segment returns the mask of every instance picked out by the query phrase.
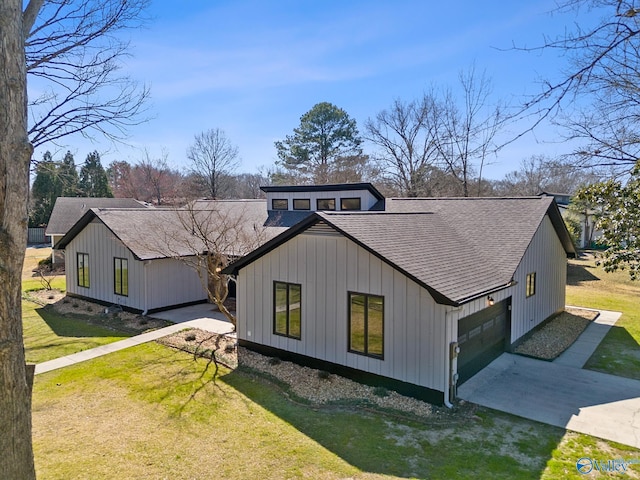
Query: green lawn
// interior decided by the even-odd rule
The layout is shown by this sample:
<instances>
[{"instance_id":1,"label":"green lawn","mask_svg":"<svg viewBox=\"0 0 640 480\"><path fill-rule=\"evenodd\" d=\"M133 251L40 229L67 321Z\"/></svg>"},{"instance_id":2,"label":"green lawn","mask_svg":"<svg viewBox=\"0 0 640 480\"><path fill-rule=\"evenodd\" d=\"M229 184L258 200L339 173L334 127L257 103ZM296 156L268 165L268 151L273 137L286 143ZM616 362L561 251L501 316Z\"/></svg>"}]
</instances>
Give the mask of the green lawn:
<instances>
[{"instance_id":1,"label":"green lawn","mask_svg":"<svg viewBox=\"0 0 640 480\"><path fill-rule=\"evenodd\" d=\"M312 408L285 395L281 388L247 372L222 370L214 382L212 369L204 360L194 361L191 355L151 343L36 377L33 402L33 425L36 466L39 478L56 479L93 478L157 478L188 479L192 478L259 479L303 478L323 479L456 478L581 478L574 465L581 456L639 458L639 451L481 408L473 416L442 413L432 419L418 420L348 407Z\"/></svg>"},{"instance_id":2,"label":"green lawn","mask_svg":"<svg viewBox=\"0 0 640 480\"><path fill-rule=\"evenodd\" d=\"M616 311L621 311L623 315L609 332L587 363L586 368L640 380L640 282L632 282L625 271L607 273L600 267L596 267L593 257L584 257L570 261L567 291L567 304Z\"/></svg>"},{"instance_id":3,"label":"green lawn","mask_svg":"<svg viewBox=\"0 0 640 480\"><path fill-rule=\"evenodd\" d=\"M40 279L36 277L22 280L22 290L25 292L40 290L44 289L45 287ZM64 275L54 277L51 281L51 287L54 289L63 291L66 290L66 280Z\"/></svg>"},{"instance_id":4,"label":"green lawn","mask_svg":"<svg viewBox=\"0 0 640 480\"><path fill-rule=\"evenodd\" d=\"M88 323L82 316L64 316L57 314L50 309L24 299L22 305L23 327L26 359L27 363L39 363L116 341L127 337L132 334L117 331ZM39 279L35 278L23 280L23 291L28 293L44 288ZM59 290L66 290L65 276L57 276L51 283L53 288Z\"/></svg>"},{"instance_id":5,"label":"green lawn","mask_svg":"<svg viewBox=\"0 0 640 480\"><path fill-rule=\"evenodd\" d=\"M74 318L62 316L54 312L49 308L45 308L32 302L23 300L22 311L26 361L30 363L39 363L116 341L130 336L130 334L119 332L99 326L91 325L81 318Z\"/></svg>"},{"instance_id":6,"label":"green lawn","mask_svg":"<svg viewBox=\"0 0 640 480\"><path fill-rule=\"evenodd\" d=\"M296 399L291 392L249 372L222 370L214 381L212 366L186 353L150 343L35 377L33 404L33 432L36 466L39 479L238 478L388 479L393 478L487 478L530 479L585 478L576 471L576 461L582 457L601 459L640 459L640 450L485 409L464 407L458 413L442 412L432 418L420 419L362 409L348 404L316 408ZM577 260L570 269L567 303L623 311L623 316L588 363L591 368L639 378L640 288L621 274L606 274L585 260ZM77 320L56 316L30 302L24 302L23 309L28 360L37 362L82 349L115 340L114 332ZM624 478L640 478L640 465L634 465Z\"/></svg>"}]
</instances>

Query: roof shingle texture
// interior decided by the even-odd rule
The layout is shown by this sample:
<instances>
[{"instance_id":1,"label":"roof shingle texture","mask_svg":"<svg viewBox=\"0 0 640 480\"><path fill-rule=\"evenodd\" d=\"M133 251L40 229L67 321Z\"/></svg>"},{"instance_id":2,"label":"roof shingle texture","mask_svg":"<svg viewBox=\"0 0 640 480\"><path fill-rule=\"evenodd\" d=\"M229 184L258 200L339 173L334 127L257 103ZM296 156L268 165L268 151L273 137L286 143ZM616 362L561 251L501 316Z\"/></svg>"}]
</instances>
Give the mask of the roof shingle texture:
<instances>
[{"instance_id":1,"label":"roof shingle texture","mask_svg":"<svg viewBox=\"0 0 640 480\"><path fill-rule=\"evenodd\" d=\"M91 208L142 208L143 204L132 198L112 198L58 197L51 214L46 230L46 235L65 235L77 221Z\"/></svg>"},{"instance_id":2,"label":"roof shingle texture","mask_svg":"<svg viewBox=\"0 0 640 480\"><path fill-rule=\"evenodd\" d=\"M138 259L143 260L193 255L215 248L216 250L232 256L242 255L284 231L284 227L264 227L267 216L265 201L218 201L196 202L190 209L93 209L95 216L111 230ZM207 238L206 244L202 238Z\"/></svg>"},{"instance_id":3,"label":"roof shingle texture","mask_svg":"<svg viewBox=\"0 0 640 480\"><path fill-rule=\"evenodd\" d=\"M400 270L454 302L461 302L509 284L527 248L551 204L551 198L531 198L505 199L500 198L480 199L386 199L386 212L341 213L327 213L319 214L325 221L376 253Z\"/></svg>"}]
</instances>

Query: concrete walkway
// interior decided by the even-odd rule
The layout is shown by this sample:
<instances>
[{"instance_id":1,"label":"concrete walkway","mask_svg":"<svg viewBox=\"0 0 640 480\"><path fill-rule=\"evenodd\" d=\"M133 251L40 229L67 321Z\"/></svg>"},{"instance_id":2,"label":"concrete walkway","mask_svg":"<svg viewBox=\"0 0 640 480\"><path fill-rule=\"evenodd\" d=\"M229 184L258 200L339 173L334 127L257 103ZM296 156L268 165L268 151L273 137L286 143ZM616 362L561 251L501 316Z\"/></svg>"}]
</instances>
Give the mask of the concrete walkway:
<instances>
[{"instance_id":1,"label":"concrete walkway","mask_svg":"<svg viewBox=\"0 0 640 480\"><path fill-rule=\"evenodd\" d=\"M556 364L578 368L582 368L611 328L621 316L621 312L616 312L599 310L599 315L584 331L574 343L564 352L554 360ZM572 308L584 308L582 307L569 307Z\"/></svg>"},{"instance_id":2,"label":"concrete walkway","mask_svg":"<svg viewBox=\"0 0 640 480\"><path fill-rule=\"evenodd\" d=\"M220 313L211 311L211 305L207 305L209 309L199 305L195 305L200 308L185 307L189 310L181 309L159 313L151 316L177 322L176 324L122 340L41 363L36 365L35 370L36 375L68 366L141 344L152 341L188 328L197 328L219 334L226 334L232 332L233 328L230 322L220 319Z\"/></svg>"},{"instance_id":3,"label":"concrete walkway","mask_svg":"<svg viewBox=\"0 0 640 480\"><path fill-rule=\"evenodd\" d=\"M604 335L597 337L610 327L605 324L617 320L614 312L601 312L601 322L589 327L575 344L574 350L563 359L559 357L554 363L506 353L458 388L459 398L491 408L533 420L601 438L640 448L640 381L587 370L580 368L593 352Z\"/></svg>"}]
</instances>

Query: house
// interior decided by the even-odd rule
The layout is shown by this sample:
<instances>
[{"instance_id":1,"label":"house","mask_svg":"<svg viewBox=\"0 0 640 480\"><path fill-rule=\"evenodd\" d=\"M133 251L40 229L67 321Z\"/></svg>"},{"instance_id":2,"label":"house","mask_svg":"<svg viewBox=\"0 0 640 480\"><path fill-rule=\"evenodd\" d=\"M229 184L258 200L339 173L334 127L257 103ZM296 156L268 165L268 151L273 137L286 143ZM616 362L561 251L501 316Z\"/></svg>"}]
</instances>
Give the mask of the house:
<instances>
[{"instance_id":1,"label":"house","mask_svg":"<svg viewBox=\"0 0 640 480\"><path fill-rule=\"evenodd\" d=\"M580 236L576 241L578 248L593 248L595 242L603 236L603 231L596 229L596 211L592 209L585 209L583 212L571 211L569 207L571 202L571 195L564 193L558 193L542 191L539 196L549 196L554 198L564 219L573 218L580 224Z\"/></svg>"},{"instance_id":2,"label":"house","mask_svg":"<svg viewBox=\"0 0 640 480\"><path fill-rule=\"evenodd\" d=\"M45 231L45 235L50 237L52 249L56 244L74 225L90 208L140 208L145 205L132 198L104 198L82 197L58 197L54 206L48 223ZM56 257L55 252L52 256L53 263L63 262L64 260Z\"/></svg>"},{"instance_id":3,"label":"house","mask_svg":"<svg viewBox=\"0 0 640 480\"><path fill-rule=\"evenodd\" d=\"M243 201L200 202L195 207L182 210L153 208L122 209L114 208L90 208L56 244L56 249L65 251L67 294L107 305L116 305L131 311L146 313L206 301L207 297L205 267L200 264L200 255L208 249L202 238L206 235L231 257L238 257L250 249L242 246L242 238L247 239L246 244L254 246L286 230L282 227L263 228L267 217L265 201Z\"/></svg>"},{"instance_id":4,"label":"house","mask_svg":"<svg viewBox=\"0 0 640 480\"><path fill-rule=\"evenodd\" d=\"M568 231L553 198L366 199L360 198L360 209L340 208L349 193L331 191L333 202L321 202L298 223L227 267L223 272L238 276L237 333L240 345L270 355L277 356L439 403L448 404L455 396L456 388L505 350L511 350L529 332L565 308L566 257L575 253ZM323 192L311 189L305 192L289 187L283 190L266 190L270 214L281 209L299 207L313 206Z\"/></svg>"}]
</instances>

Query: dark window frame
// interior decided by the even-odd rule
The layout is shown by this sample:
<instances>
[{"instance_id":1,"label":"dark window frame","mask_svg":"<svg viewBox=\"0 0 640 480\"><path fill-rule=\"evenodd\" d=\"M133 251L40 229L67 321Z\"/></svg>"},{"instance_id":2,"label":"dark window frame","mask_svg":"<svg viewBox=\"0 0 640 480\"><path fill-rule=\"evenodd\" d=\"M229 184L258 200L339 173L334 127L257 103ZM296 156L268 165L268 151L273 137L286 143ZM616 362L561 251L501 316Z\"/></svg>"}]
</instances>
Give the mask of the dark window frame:
<instances>
[{"instance_id":1,"label":"dark window frame","mask_svg":"<svg viewBox=\"0 0 640 480\"><path fill-rule=\"evenodd\" d=\"M114 264L113 262L114 270L114 294L121 296L128 297L128 259L121 257L114 257ZM118 263L120 263L120 273L118 277ZM125 276L122 272L126 270L126 285L125 282ZM118 289L118 279L120 282L120 289Z\"/></svg>"},{"instance_id":2,"label":"dark window frame","mask_svg":"<svg viewBox=\"0 0 640 480\"><path fill-rule=\"evenodd\" d=\"M276 335L297 340L301 340L302 336L302 285L294 283L274 280L273 283L273 334ZM299 330L300 334L297 336L291 333L291 320L290 316L291 312L290 295L291 291L291 287L299 287L300 303L300 309ZM277 298L278 284L286 286L286 297L285 301L286 309L286 332L279 332L277 329Z\"/></svg>"},{"instance_id":3,"label":"dark window frame","mask_svg":"<svg viewBox=\"0 0 640 480\"><path fill-rule=\"evenodd\" d=\"M293 199L293 210L302 210L307 211L311 209L311 204L310 199L306 198L295 198L297 199ZM307 206L305 208L301 208L296 206L296 202L306 202Z\"/></svg>"},{"instance_id":4,"label":"dark window frame","mask_svg":"<svg viewBox=\"0 0 640 480\"><path fill-rule=\"evenodd\" d=\"M272 199L272 210L276 210L281 211L290 209L289 208L288 199L277 198L273 198L275 199ZM276 207L276 202L284 202L285 206L284 208L280 207Z\"/></svg>"},{"instance_id":5,"label":"dark window frame","mask_svg":"<svg viewBox=\"0 0 640 480\"><path fill-rule=\"evenodd\" d=\"M348 311L348 330L347 334L348 338L348 352L369 357L375 359L384 360L384 351L385 341L384 328L385 324L384 305L384 296L380 295L363 293L362 292L348 291L347 295ZM381 354L373 353L369 353L369 337L368 333L369 327L369 300L372 296L381 300L382 307L381 342ZM352 330L352 295L365 296L364 312L365 316L364 323L364 350L362 351L354 349L351 344Z\"/></svg>"},{"instance_id":6,"label":"dark window frame","mask_svg":"<svg viewBox=\"0 0 640 480\"><path fill-rule=\"evenodd\" d=\"M361 211L362 209L361 204L362 206L362 199L359 197L347 197L343 198L340 198L340 209L346 211ZM358 208L344 208L344 206L343 202L346 201L351 201L353 200L357 200L358 204Z\"/></svg>"},{"instance_id":7,"label":"dark window frame","mask_svg":"<svg viewBox=\"0 0 640 480\"><path fill-rule=\"evenodd\" d=\"M85 288L90 288L89 265L89 254L80 252L77 252L76 255L77 269L76 267L77 282L77 286ZM80 266L82 262L82 269ZM82 270L82 276L80 273Z\"/></svg>"},{"instance_id":8,"label":"dark window frame","mask_svg":"<svg viewBox=\"0 0 640 480\"><path fill-rule=\"evenodd\" d=\"M536 272L532 272L528 274L527 273L526 282L526 298L533 297L536 293Z\"/></svg>"},{"instance_id":9,"label":"dark window frame","mask_svg":"<svg viewBox=\"0 0 640 480\"><path fill-rule=\"evenodd\" d=\"M336 199L334 198L320 198L316 199L316 209L319 211L335 211L336 209ZM320 202L326 202L324 201L329 202L333 201L333 208L321 208L320 206Z\"/></svg>"}]
</instances>

